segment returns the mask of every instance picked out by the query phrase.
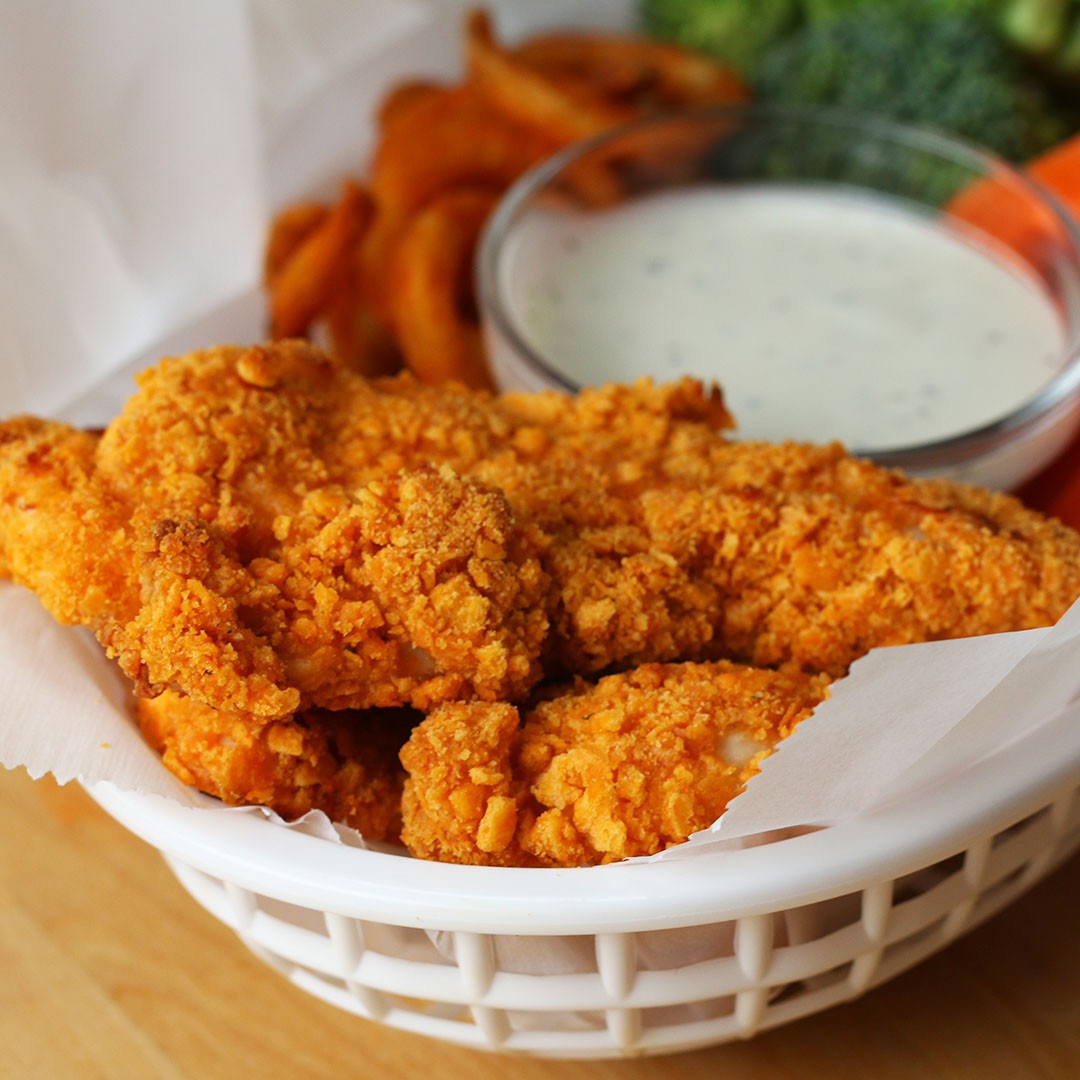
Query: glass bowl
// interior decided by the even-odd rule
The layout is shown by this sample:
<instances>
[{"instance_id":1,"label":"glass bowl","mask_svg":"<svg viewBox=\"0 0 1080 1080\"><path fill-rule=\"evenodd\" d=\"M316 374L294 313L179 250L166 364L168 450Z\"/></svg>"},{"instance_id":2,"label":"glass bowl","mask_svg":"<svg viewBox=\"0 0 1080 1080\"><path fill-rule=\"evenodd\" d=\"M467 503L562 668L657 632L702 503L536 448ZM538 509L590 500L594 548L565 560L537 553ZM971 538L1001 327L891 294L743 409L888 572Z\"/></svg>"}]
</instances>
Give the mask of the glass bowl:
<instances>
[{"instance_id":1,"label":"glass bowl","mask_svg":"<svg viewBox=\"0 0 1080 1080\"><path fill-rule=\"evenodd\" d=\"M639 121L570 146L522 177L507 193L488 224L478 250L476 274L481 317L496 382L503 389L576 391L587 382L570 347L545 350L529 323L529 297L559 285L564 252L595 242L597 224L625 221L650 199L721 194L725 197L809 191L856 205L896 207L948 234L961 245L1021 278L1041 291L1061 332L1041 356L1037 383L991 415L927 440L848 438L852 452L919 475L942 475L999 489L1016 487L1060 452L1080 424L1080 229L1051 194L992 153L953 137L876 118L830 111L766 106L692 109ZM600 316L584 325L579 310L575 316L592 346L615 358L610 379L623 382L645 373L659 380L673 377L662 356L619 364L628 348ZM806 422L790 432L781 423L761 437L825 442L842 436L821 405L839 406L840 394L824 388L805 402ZM955 367L953 399L992 387L995 374L969 349L972 372ZM732 327L748 317L733 300L726 310L723 291L709 295L709 303ZM717 340L717 365L690 373L724 386L722 342ZM906 328L912 357L919 351L923 325L914 317ZM618 276L621 268L613 264L609 273L592 268L597 286ZM884 376L868 368L867 379L873 394L880 378L884 395ZM934 361L944 373L954 359L950 353ZM728 400L739 422L741 401ZM860 408L873 408L863 388ZM813 283L799 299L813 301ZM1023 353L1029 337L1019 336L1017 347ZM821 412L818 427L806 427Z\"/></svg>"}]
</instances>

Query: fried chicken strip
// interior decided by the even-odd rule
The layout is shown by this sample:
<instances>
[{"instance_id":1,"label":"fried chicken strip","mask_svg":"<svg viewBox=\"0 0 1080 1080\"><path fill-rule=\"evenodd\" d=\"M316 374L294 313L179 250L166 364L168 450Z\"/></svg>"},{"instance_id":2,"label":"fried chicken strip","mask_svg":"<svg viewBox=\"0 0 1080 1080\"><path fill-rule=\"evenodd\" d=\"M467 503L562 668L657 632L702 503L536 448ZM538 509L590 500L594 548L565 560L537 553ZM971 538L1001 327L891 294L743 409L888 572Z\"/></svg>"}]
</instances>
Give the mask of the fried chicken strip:
<instances>
[{"instance_id":1,"label":"fried chicken strip","mask_svg":"<svg viewBox=\"0 0 1080 1080\"><path fill-rule=\"evenodd\" d=\"M42 421L16 420L0 426L0 563L63 620L90 624L146 695L174 688L208 705L267 722L308 708L431 707L450 700L522 701L539 679L658 661L717 657L840 675L853 660L874 646L1027 628L1054 622L1080 593L1080 536L1009 498L942 481L913 480L848 456L841 447L733 442L717 431L729 421L720 400L689 378L667 386L610 386L581 393L491 396L457 386L423 387L407 377L367 381L306 344L286 342L264 347L225 347L165 360L141 376L139 390L99 441Z\"/></svg>"},{"instance_id":2,"label":"fried chicken strip","mask_svg":"<svg viewBox=\"0 0 1080 1080\"><path fill-rule=\"evenodd\" d=\"M502 493L426 463L436 455L416 454L408 475L377 460L396 445L384 438L382 447L329 414L340 381L324 355L307 346L288 344L268 350L221 349L170 362L143 377L144 389L98 444L60 425L22 419L0 426L0 551L11 576L34 589L59 619L90 625L146 695L171 686L215 708L267 721L316 705L366 708L465 696L495 697L522 691L540 676L539 651L546 629L546 580ZM353 386L372 399L359 415L370 419L382 403L361 379ZM351 452L361 458L354 468L342 467ZM270 388L292 374L279 394Z\"/></svg>"},{"instance_id":3,"label":"fried chicken strip","mask_svg":"<svg viewBox=\"0 0 1080 1080\"><path fill-rule=\"evenodd\" d=\"M353 827L369 840L397 840L400 829L400 797L405 775L396 755L418 718L407 710L380 710L365 714L317 710L260 727L167 690L156 698L137 701L138 723L149 744L162 755L164 764L181 780L232 805L264 805L290 820L316 809L324 811L331 820Z\"/></svg>"},{"instance_id":4,"label":"fried chicken strip","mask_svg":"<svg viewBox=\"0 0 1080 1080\"><path fill-rule=\"evenodd\" d=\"M134 617L138 609L137 598L126 588L133 554L123 529L121 503L94 480L98 436L35 417L17 417L0 425L0 575L28 584L36 583L51 597L50 610L62 622L81 622L99 631L113 622ZM78 593L64 588L61 583L74 578L83 584Z\"/></svg>"},{"instance_id":5,"label":"fried chicken strip","mask_svg":"<svg viewBox=\"0 0 1080 1080\"><path fill-rule=\"evenodd\" d=\"M409 775L403 794L403 841L413 854L428 859L474 864L533 866L589 865L657 852L710 825L758 768L759 763L827 694L828 676L778 672L721 662L671 665L646 664L629 673L602 678L594 685L581 680L534 706L520 726L518 711L507 704L453 703L438 707L422 722L400 753Z\"/></svg>"},{"instance_id":6,"label":"fried chicken strip","mask_svg":"<svg viewBox=\"0 0 1080 1080\"><path fill-rule=\"evenodd\" d=\"M223 348L166 360L140 377L140 390L97 444L64 426L18 418L0 427L0 552L15 579L32 587L61 620L89 624L145 695L172 687L216 708L265 721L314 706L366 708L476 696L521 698L541 674L540 655L548 627L548 580L537 557L547 538L516 516L502 492L462 474L518 437L527 454L540 446L532 427L465 389L421 387L408 378L370 383L333 366L323 353L299 342L261 348ZM641 410L659 415L682 391L639 394ZM102 519L95 533L69 526L90 514ZM79 457L50 450L77 441ZM51 433L43 445L35 433L39 426Z\"/></svg>"}]
</instances>

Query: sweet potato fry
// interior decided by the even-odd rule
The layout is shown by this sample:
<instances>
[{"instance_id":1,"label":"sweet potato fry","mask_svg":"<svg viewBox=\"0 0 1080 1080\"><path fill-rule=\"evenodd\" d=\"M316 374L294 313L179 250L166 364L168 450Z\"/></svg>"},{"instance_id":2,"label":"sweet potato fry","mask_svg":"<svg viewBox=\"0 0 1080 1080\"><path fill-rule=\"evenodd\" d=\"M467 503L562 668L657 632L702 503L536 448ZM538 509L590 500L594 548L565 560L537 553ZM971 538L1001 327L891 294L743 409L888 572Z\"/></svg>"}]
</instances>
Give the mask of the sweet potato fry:
<instances>
[{"instance_id":1,"label":"sweet potato fry","mask_svg":"<svg viewBox=\"0 0 1080 1080\"><path fill-rule=\"evenodd\" d=\"M402 236L391 264L389 296L391 320L408 367L422 381L436 383L453 379L478 389L492 386L474 313L463 311L463 300L471 295L472 258L480 231L498 196L496 192L485 189L460 189L441 196L414 217Z\"/></svg>"},{"instance_id":2,"label":"sweet potato fry","mask_svg":"<svg viewBox=\"0 0 1080 1080\"><path fill-rule=\"evenodd\" d=\"M271 332L274 339L303 335L328 302L336 285L347 272L350 257L354 255L372 216L372 202L367 193L354 181L347 181L341 198L318 228L309 235L275 276L271 290Z\"/></svg>"}]
</instances>

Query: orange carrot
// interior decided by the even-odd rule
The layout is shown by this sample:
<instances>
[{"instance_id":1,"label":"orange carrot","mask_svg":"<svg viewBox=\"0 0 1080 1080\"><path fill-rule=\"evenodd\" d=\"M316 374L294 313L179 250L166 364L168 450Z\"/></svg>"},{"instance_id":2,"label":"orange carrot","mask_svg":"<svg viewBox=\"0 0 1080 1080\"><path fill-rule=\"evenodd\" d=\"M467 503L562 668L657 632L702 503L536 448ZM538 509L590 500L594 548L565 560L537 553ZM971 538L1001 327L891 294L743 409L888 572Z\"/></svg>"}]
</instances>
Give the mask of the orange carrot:
<instances>
[{"instance_id":1,"label":"orange carrot","mask_svg":"<svg viewBox=\"0 0 1080 1080\"><path fill-rule=\"evenodd\" d=\"M950 215L992 237L1030 262L1037 262L1040 248L1056 231L1055 220L1051 214L1005 178L989 177L969 185L952 198L945 208ZM1076 217L1080 218L1080 133L1066 140L1028 164L1026 170L1030 176L1051 190Z\"/></svg>"},{"instance_id":2,"label":"orange carrot","mask_svg":"<svg viewBox=\"0 0 1080 1080\"><path fill-rule=\"evenodd\" d=\"M1053 223L1049 216L1007 184L995 179L988 179L971 185L954 197L948 208L951 213L1010 247L1030 262L1037 262L1040 242L1053 235ZM1067 525L1080 530L1080 438L1079 434L1059 457L1017 492L1028 505L1059 518ZM1050 190L1074 216L1080 219L1080 134L1076 134L1029 163L1026 170L1030 176Z\"/></svg>"},{"instance_id":3,"label":"orange carrot","mask_svg":"<svg viewBox=\"0 0 1080 1080\"><path fill-rule=\"evenodd\" d=\"M1050 189L1074 215L1080 218L1080 134L1075 134L1028 164L1027 171L1032 177Z\"/></svg>"}]
</instances>

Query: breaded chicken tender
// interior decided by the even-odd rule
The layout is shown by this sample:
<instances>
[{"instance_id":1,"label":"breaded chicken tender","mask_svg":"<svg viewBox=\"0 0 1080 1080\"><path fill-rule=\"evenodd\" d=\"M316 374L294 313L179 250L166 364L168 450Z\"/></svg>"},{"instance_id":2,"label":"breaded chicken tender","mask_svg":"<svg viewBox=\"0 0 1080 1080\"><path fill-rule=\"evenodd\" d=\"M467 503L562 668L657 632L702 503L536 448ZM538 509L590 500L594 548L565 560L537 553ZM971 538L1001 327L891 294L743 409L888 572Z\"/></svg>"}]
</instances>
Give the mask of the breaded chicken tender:
<instances>
[{"instance_id":1,"label":"breaded chicken tender","mask_svg":"<svg viewBox=\"0 0 1080 1080\"><path fill-rule=\"evenodd\" d=\"M828 694L829 676L777 672L720 662L697 664L646 664L629 673L604 677L594 685L580 680L540 702L519 722L518 710L506 704L452 703L438 707L418 727L400 753L409 775L403 795L403 843L418 857L459 863L527 866L588 865L655 853L710 825L756 771L761 760Z\"/></svg>"},{"instance_id":2,"label":"breaded chicken tender","mask_svg":"<svg viewBox=\"0 0 1080 1080\"><path fill-rule=\"evenodd\" d=\"M624 669L643 662L721 658L838 674L874 646L1026 628L1053 623L1080 593L1080 536L1007 497L941 481L913 480L849 456L839 447L735 442L719 433L730 422L720 399L693 380L496 398L458 386L421 386L407 376L369 381L301 342L257 347L222 347L166 360L140 376L138 392L100 438L26 417L0 425L0 570L35 590L58 619L90 626L146 696L171 688L215 708L265 724L313 707L364 708L409 704L425 710L447 701L523 702L539 679Z\"/></svg>"},{"instance_id":3,"label":"breaded chicken tender","mask_svg":"<svg viewBox=\"0 0 1080 1080\"><path fill-rule=\"evenodd\" d=\"M167 361L141 377L142 389L100 441L61 425L22 417L0 426L0 566L16 580L32 587L58 619L90 626L145 695L173 688L215 708L266 722L313 706L369 708L475 695L490 698L523 693L540 675L539 652L547 630L546 583L527 530L518 528L503 494L431 463L457 440L472 447L469 425L452 397L445 410L425 406L414 383L402 379L400 397L341 376L322 353L298 342L266 349L221 349Z\"/></svg>"},{"instance_id":4,"label":"breaded chicken tender","mask_svg":"<svg viewBox=\"0 0 1080 1080\"><path fill-rule=\"evenodd\" d=\"M418 717L407 710L379 710L364 714L318 710L258 727L169 691L154 699L141 699L136 706L139 725L148 743L162 755L163 762L179 779L232 805L264 805L290 820L313 810L322 810L333 821L350 826L370 840L397 840L400 829L400 797L405 774L396 755Z\"/></svg>"}]
</instances>

